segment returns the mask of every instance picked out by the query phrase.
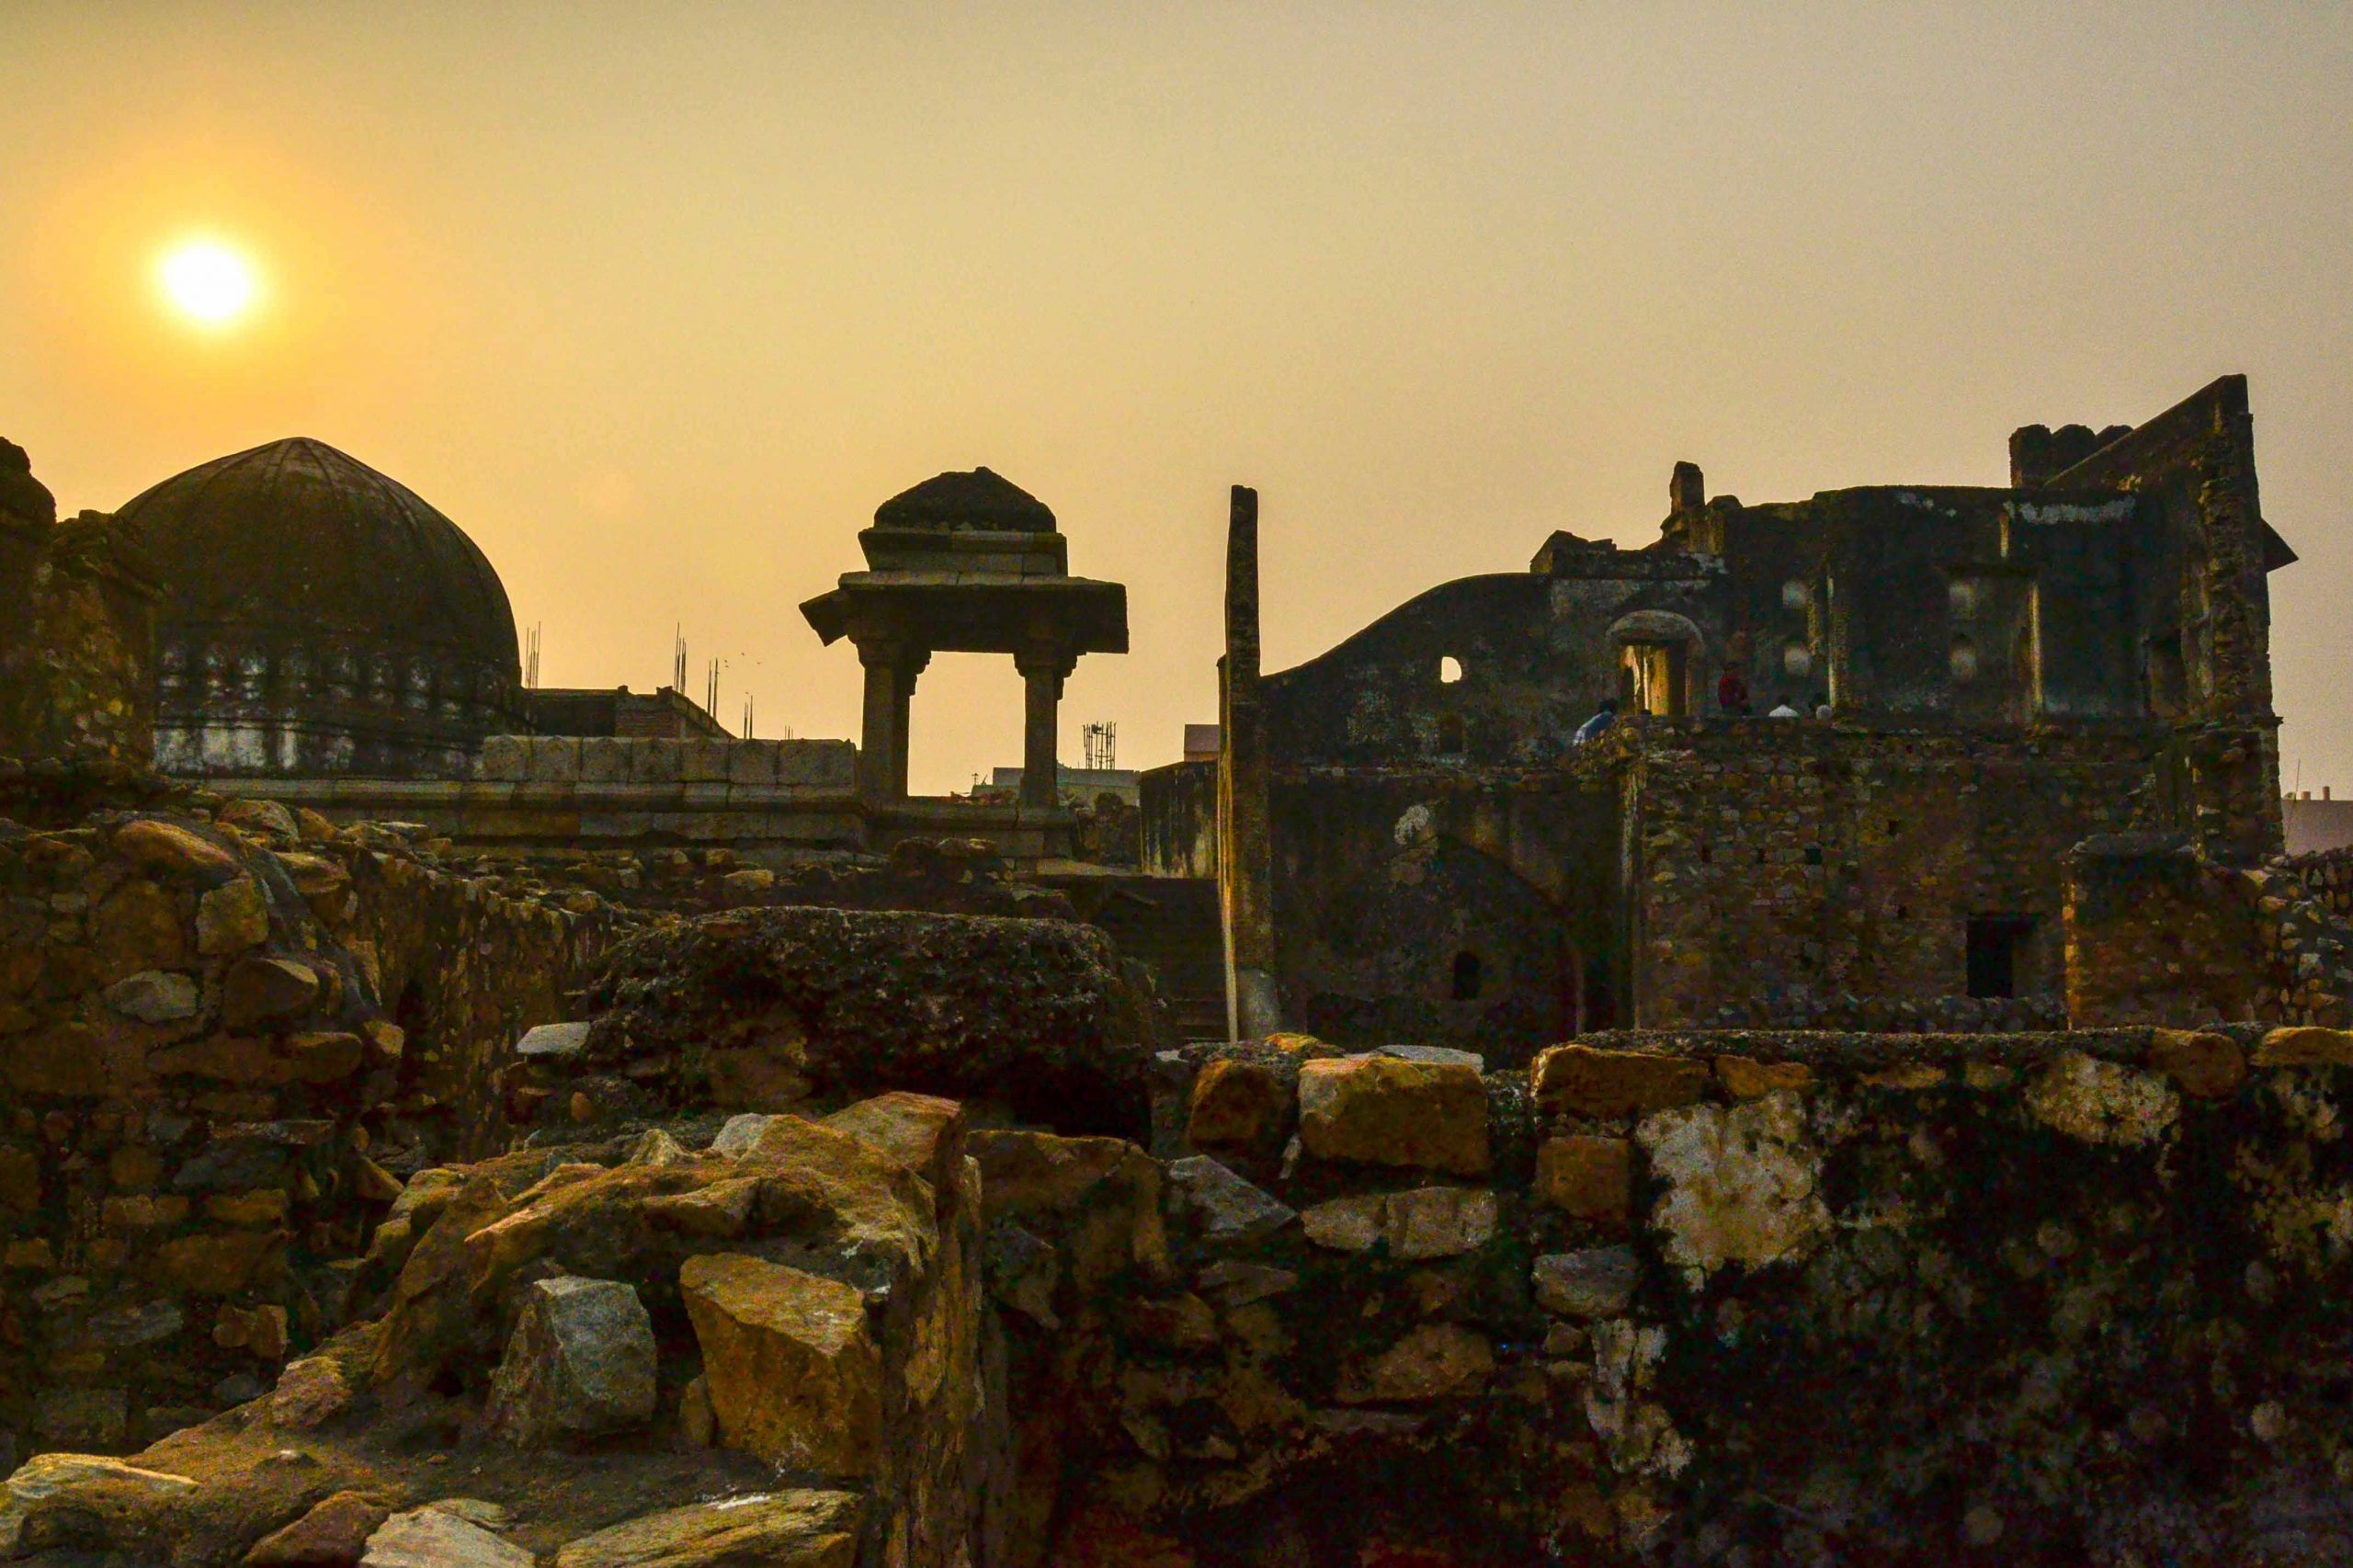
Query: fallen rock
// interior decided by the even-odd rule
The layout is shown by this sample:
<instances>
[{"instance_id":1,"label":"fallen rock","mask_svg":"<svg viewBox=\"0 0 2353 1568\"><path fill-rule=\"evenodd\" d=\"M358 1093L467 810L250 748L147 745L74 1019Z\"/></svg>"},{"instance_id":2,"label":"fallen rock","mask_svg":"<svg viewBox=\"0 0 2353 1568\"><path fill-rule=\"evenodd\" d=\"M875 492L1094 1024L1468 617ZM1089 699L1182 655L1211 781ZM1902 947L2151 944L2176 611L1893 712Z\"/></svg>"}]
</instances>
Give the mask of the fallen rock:
<instances>
[{"instance_id":1,"label":"fallen rock","mask_svg":"<svg viewBox=\"0 0 2353 1568\"><path fill-rule=\"evenodd\" d=\"M537 1025L525 1032L515 1047L516 1055L527 1061L570 1061L583 1055L592 1026L585 1020Z\"/></svg>"},{"instance_id":2,"label":"fallen rock","mask_svg":"<svg viewBox=\"0 0 2353 1568\"><path fill-rule=\"evenodd\" d=\"M115 852L143 867L184 873L233 870L239 866L235 858L226 849L179 825L157 820L142 819L125 824L114 835Z\"/></svg>"},{"instance_id":3,"label":"fallen rock","mask_svg":"<svg viewBox=\"0 0 2353 1568\"><path fill-rule=\"evenodd\" d=\"M1495 1366L1492 1349L1484 1337L1460 1324L1426 1324L1408 1333L1377 1358L1343 1380L1335 1395L1343 1403L1415 1402L1473 1393L1484 1385Z\"/></svg>"},{"instance_id":4,"label":"fallen rock","mask_svg":"<svg viewBox=\"0 0 2353 1568\"><path fill-rule=\"evenodd\" d=\"M359 1568L536 1568L536 1555L444 1508L428 1506L392 1515L368 1539Z\"/></svg>"},{"instance_id":5,"label":"fallen rock","mask_svg":"<svg viewBox=\"0 0 2353 1568\"><path fill-rule=\"evenodd\" d=\"M704 1358L705 1374L722 1443L780 1468L846 1476L870 1475L879 1460L882 1398L881 1356L869 1332L861 1292L842 1282L749 1256L722 1254L689 1257L680 1271L680 1288Z\"/></svg>"},{"instance_id":6,"label":"fallen rock","mask_svg":"<svg viewBox=\"0 0 2353 1568\"><path fill-rule=\"evenodd\" d=\"M303 1431L315 1427L348 1408L354 1395L340 1363L330 1358L318 1355L290 1362L282 1372L267 1406L267 1416L274 1426Z\"/></svg>"},{"instance_id":7,"label":"fallen rock","mask_svg":"<svg viewBox=\"0 0 2353 1568\"><path fill-rule=\"evenodd\" d=\"M2353 1031L2316 1027L2275 1028L2265 1035L2254 1053L2254 1066L2262 1067L2302 1065L2353 1065Z\"/></svg>"},{"instance_id":8,"label":"fallen rock","mask_svg":"<svg viewBox=\"0 0 2353 1568\"><path fill-rule=\"evenodd\" d=\"M204 893L197 903L196 925L199 952L210 957L242 952L267 943L269 934L269 904L260 883L252 875L241 875Z\"/></svg>"},{"instance_id":9,"label":"fallen rock","mask_svg":"<svg viewBox=\"0 0 2353 1568\"><path fill-rule=\"evenodd\" d=\"M962 1106L953 1099L895 1090L852 1105L824 1119L824 1122L899 1159L929 1184L944 1207L952 1206L964 1153L965 1119Z\"/></svg>"},{"instance_id":10,"label":"fallen rock","mask_svg":"<svg viewBox=\"0 0 2353 1568\"><path fill-rule=\"evenodd\" d=\"M745 1113L732 1117L724 1124L710 1147L710 1152L731 1157L739 1157L752 1147L769 1125L779 1119L776 1116L759 1113Z\"/></svg>"},{"instance_id":11,"label":"fallen rock","mask_svg":"<svg viewBox=\"0 0 2353 1568\"><path fill-rule=\"evenodd\" d=\"M1195 1078L1190 1096L1187 1136L1191 1144L1204 1146L1258 1147L1279 1144L1286 1129L1293 1090L1272 1067L1263 1062L1222 1059L1208 1062Z\"/></svg>"},{"instance_id":12,"label":"fallen rock","mask_svg":"<svg viewBox=\"0 0 2353 1568\"><path fill-rule=\"evenodd\" d=\"M1538 1256L1532 1269L1532 1282L1539 1303L1548 1311L1584 1319L1616 1318L1624 1312L1640 1280L1640 1262L1630 1247L1611 1246Z\"/></svg>"},{"instance_id":13,"label":"fallen rock","mask_svg":"<svg viewBox=\"0 0 2353 1568\"><path fill-rule=\"evenodd\" d=\"M1276 1233L1297 1220L1297 1213L1212 1157L1198 1155L1176 1160L1167 1166L1171 1207L1190 1217L1203 1241L1219 1247L1248 1246Z\"/></svg>"},{"instance_id":14,"label":"fallen rock","mask_svg":"<svg viewBox=\"0 0 2353 1568\"><path fill-rule=\"evenodd\" d=\"M620 1281L564 1277L536 1281L529 1288L501 1363L494 1374L487 1419L499 1437L521 1447L533 1448L641 1426L652 1419L655 1405L657 1352L649 1317L633 1287Z\"/></svg>"},{"instance_id":15,"label":"fallen rock","mask_svg":"<svg viewBox=\"0 0 2353 1568\"><path fill-rule=\"evenodd\" d=\"M856 1560L862 1499L848 1493L805 1490L705 1501L642 1517L570 1542L555 1555L555 1568L851 1568Z\"/></svg>"},{"instance_id":16,"label":"fallen rock","mask_svg":"<svg viewBox=\"0 0 2353 1568\"><path fill-rule=\"evenodd\" d=\"M360 1562L369 1539L389 1517L389 1509L359 1492L345 1491L329 1495L300 1518L257 1541L242 1559L247 1568L347 1568Z\"/></svg>"},{"instance_id":17,"label":"fallen rock","mask_svg":"<svg viewBox=\"0 0 2353 1568\"><path fill-rule=\"evenodd\" d=\"M1302 1062L1299 1084L1300 1135L1304 1147L1318 1157L1435 1169L1465 1176L1483 1174L1490 1165L1486 1099L1478 1071L1466 1065L1406 1061L1385 1057L1356 1057Z\"/></svg>"}]
</instances>

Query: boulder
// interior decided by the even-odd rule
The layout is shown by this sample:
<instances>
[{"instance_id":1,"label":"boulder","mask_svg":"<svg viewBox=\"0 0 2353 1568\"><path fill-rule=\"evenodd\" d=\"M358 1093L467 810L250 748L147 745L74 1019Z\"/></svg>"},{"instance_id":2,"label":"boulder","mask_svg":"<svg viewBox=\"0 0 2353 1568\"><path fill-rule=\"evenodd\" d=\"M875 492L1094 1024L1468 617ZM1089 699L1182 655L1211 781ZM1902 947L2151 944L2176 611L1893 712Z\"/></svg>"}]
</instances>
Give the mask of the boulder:
<instances>
[{"instance_id":1,"label":"boulder","mask_svg":"<svg viewBox=\"0 0 2353 1568\"><path fill-rule=\"evenodd\" d=\"M620 1281L564 1277L536 1281L527 1290L503 1359L494 1375L487 1416L491 1428L503 1439L521 1447L537 1448L640 1426L650 1421L655 1408L657 1352L649 1317L633 1287Z\"/></svg>"},{"instance_id":2,"label":"boulder","mask_svg":"<svg viewBox=\"0 0 2353 1568\"><path fill-rule=\"evenodd\" d=\"M239 953L265 944L269 937L269 903L260 883L252 875L241 875L204 893L197 905L196 926L199 952L209 957Z\"/></svg>"},{"instance_id":3,"label":"boulder","mask_svg":"<svg viewBox=\"0 0 2353 1568\"><path fill-rule=\"evenodd\" d=\"M114 836L115 852L145 868L186 874L235 870L238 865L236 858L226 849L177 824L153 819L142 819L124 824Z\"/></svg>"},{"instance_id":4,"label":"boulder","mask_svg":"<svg viewBox=\"0 0 2353 1568\"><path fill-rule=\"evenodd\" d=\"M943 1207L951 1205L961 1184L959 1178L964 1153L965 1118L961 1105L954 1100L896 1090L854 1104L824 1119L824 1124L847 1133L896 1158L927 1181Z\"/></svg>"},{"instance_id":5,"label":"boulder","mask_svg":"<svg viewBox=\"0 0 2353 1568\"><path fill-rule=\"evenodd\" d=\"M740 1254L692 1256L680 1270L679 1285L699 1345L721 1441L779 1468L848 1477L870 1476L880 1460L882 1390L881 1355L869 1331L863 1294L848 1284Z\"/></svg>"},{"instance_id":6,"label":"boulder","mask_svg":"<svg viewBox=\"0 0 2353 1568\"><path fill-rule=\"evenodd\" d=\"M798 1490L701 1502L641 1517L572 1541L556 1553L554 1568L854 1568L862 1506L858 1495L838 1492Z\"/></svg>"},{"instance_id":7,"label":"boulder","mask_svg":"<svg viewBox=\"0 0 2353 1568\"><path fill-rule=\"evenodd\" d=\"M2264 1036L2255 1051L2253 1064L2258 1067L2302 1065L2353 1065L2353 1031L2318 1027L2290 1027L2272 1029Z\"/></svg>"},{"instance_id":8,"label":"boulder","mask_svg":"<svg viewBox=\"0 0 2353 1568\"><path fill-rule=\"evenodd\" d=\"M160 1506L196 1493L198 1483L186 1477L135 1467L121 1460L90 1454L55 1452L36 1455L0 1484L0 1557L13 1558L60 1548L103 1548L122 1540L134 1523Z\"/></svg>"},{"instance_id":9,"label":"boulder","mask_svg":"<svg viewBox=\"0 0 2353 1568\"><path fill-rule=\"evenodd\" d=\"M1292 1096L1292 1087L1268 1063L1239 1060L1215 1060L1204 1066L1194 1081L1188 1107L1188 1140L1197 1146L1268 1147L1280 1142L1287 1127Z\"/></svg>"},{"instance_id":10,"label":"boulder","mask_svg":"<svg viewBox=\"0 0 2353 1568\"><path fill-rule=\"evenodd\" d=\"M2181 1093L2195 1098L2221 1098L2235 1093L2245 1076L2245 1058L2237 1044L2228 1037L2215 1032L2154 1029L2145 1062L2150 1069L2171 1077Z\"/></svg>"},{"instance_id":11,"label":"boulder","mask_svg":"<svg viewBox=\"0 0 2353 1568\"><path fill-rule=\"evenodd\" d=\"M1466 1176L1483 1174L1490 1163L1486 1099L1478 1071L1462 1063L1414 1062L1386 1057L1356 1057L1302 1062L1299 1082L1300 1137L1305 1149L1322 1158L1433 1169Z\"/></svg>"},{"instance_id":12,"label":"boulder","mask_svg":"<svg viewBox=\"0 0 2353 1568\"><path fill-rule=\"evenodd\" d=\"M150 1024L172 1022L195 1017L199 1009L199 990L193 979L187 974L165 971L149 970L131 974L106 987L102 998L109 1008L121 1015Z\"/></svg>"}]
</instances>

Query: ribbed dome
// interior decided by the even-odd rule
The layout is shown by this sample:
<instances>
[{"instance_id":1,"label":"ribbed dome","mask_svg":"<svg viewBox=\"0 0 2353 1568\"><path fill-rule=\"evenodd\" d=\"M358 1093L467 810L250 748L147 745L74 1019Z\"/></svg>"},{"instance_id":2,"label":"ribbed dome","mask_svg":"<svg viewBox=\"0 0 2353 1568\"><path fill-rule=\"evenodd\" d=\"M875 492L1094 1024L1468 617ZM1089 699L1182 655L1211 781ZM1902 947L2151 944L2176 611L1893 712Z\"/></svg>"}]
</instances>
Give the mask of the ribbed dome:
<instances>
[{"instance_id":1,"label":"ribbed dome","mask_svg":"<svg viewBox=\"0 0 2353 1568\"><path fill-rule=\"evenodd\" d=\"M1054 515L1043 503L983 466L969 472L952 471L937 475L885 501L873 515L876 527L884 528L1054 532Z\"/></svg>"},{"instance_id":2,"label":"ribbed dome","mask_svg":"<svg viewBox=\"0 0 2353 1568\"><path fill-rule=\"evenodd\" d=\"M123 506L118 517L152 553L165 591L157 617L158 692L157 764L169 772L251 774L356 773L407 777L461 776L484 734L513 728L520 676L515 624L506 592L486 558L454 523L396 482L320 441L294 437L208 462L154 486Z\"/></svg>"},{"instance_id":3,"label":"ribbed dome","mask_svg":"<svg viewBox=\"0 0 2353 1568\"><path fill-rule=\"evenodd\" d=\"M484 555L455 524L400 483L323 442L297 437L212 460L156 484L121 507L118 518L140 530L168 587L159 619L166 629L233 626L446 652L519 676L516 628L505 589Z\"/></svg>"}]
</instances>

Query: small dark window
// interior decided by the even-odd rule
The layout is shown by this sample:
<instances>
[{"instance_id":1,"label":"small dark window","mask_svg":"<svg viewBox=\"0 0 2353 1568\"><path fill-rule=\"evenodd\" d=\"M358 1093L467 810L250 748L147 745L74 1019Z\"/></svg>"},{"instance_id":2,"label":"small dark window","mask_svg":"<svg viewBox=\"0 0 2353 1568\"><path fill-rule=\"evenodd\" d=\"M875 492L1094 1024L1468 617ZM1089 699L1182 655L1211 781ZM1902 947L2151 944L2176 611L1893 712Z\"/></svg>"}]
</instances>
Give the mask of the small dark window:
<instances>
[{"instance_id":1,"label":"small dark window","mask_svg":"<svg viewBox=\"0 0 2353 1568\"><path fill-rule=\"evenodd\" d=\"M1911 918L1908 905L1899 904L1894 909L1893 918L1898 921L1906 921Z\"/></svg>"},{"instance_id":2,"label":"small dark window","mask_svg":"<svg viewBox=\"0 0 2353 1568\"><path fill-rule=\"evenodd\" d=\"M1453 756L1466 751L1465 725L1459 716L1449 715L1441 718L1438 723L1438 749L1441 754Z\"/></svg>"},{"instance_id":3,"label":"small dark window","mask_svg":"<svg viewBox=\"0 0 2353 1568\"><path fill-rule=\"evenodd\" d=\"M1966 961L1968 995L1977 998L2011 998L2018 995L2028 943L2035 925L2031 917L2002 915L1973 915L1968 920Z\"/></svg>"},{"instance_id":4,"label":"small dark window","mask_svg":"<svg viewBox=\"0 0 2353 1568\"><path fill-rule=\"evenodd\" d=\"M1451 995L1455 1001L1475 1000L1480 996L1482 984L1482 963L1477 954L1463 950L1455 956L1452 965Z\"/></svg>"},{"instance_id":5,"label":"small dark window","mask_svg":"<svg viewBox=\"0 0 2353 1568\"><path fill-rule=\"evenodd\" d=\"M1817 866L1824 864L1824 853L1820 846L1808 846L1805 851L1805 860L1807 864Z\"/></svg>"},{"instance_id":6,"label":"small dark window","mask_svg":"<svg viewBox=\"0 0 2353 1568\"><path fill-rule=\"evenodd\" d=\"M1712 858L1711 846L1703 843L1698 849L1698 858L1700 863L1711 863Z\"/></svg>"}]
</instances>

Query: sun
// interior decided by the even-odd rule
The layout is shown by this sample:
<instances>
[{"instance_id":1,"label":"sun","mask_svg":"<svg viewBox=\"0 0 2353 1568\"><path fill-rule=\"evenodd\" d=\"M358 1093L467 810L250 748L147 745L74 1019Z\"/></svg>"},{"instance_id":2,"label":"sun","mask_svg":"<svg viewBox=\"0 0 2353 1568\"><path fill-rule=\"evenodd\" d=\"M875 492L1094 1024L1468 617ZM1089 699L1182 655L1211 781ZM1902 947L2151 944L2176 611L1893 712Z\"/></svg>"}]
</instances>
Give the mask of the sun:
<instances>
[{"instance_id":1,"label":"sun","mask_svg":"<svg viewBox=\"0 0 2353 1568\"><path fill-rule=\"evenodd\" d=\"M164 254L157 266L157 277L166 300L178 313L202 327L218 328L232 324L253 306L260 289L253 265L234 249L214 239L183 241Z\"/></svg>"}]
</instances>

